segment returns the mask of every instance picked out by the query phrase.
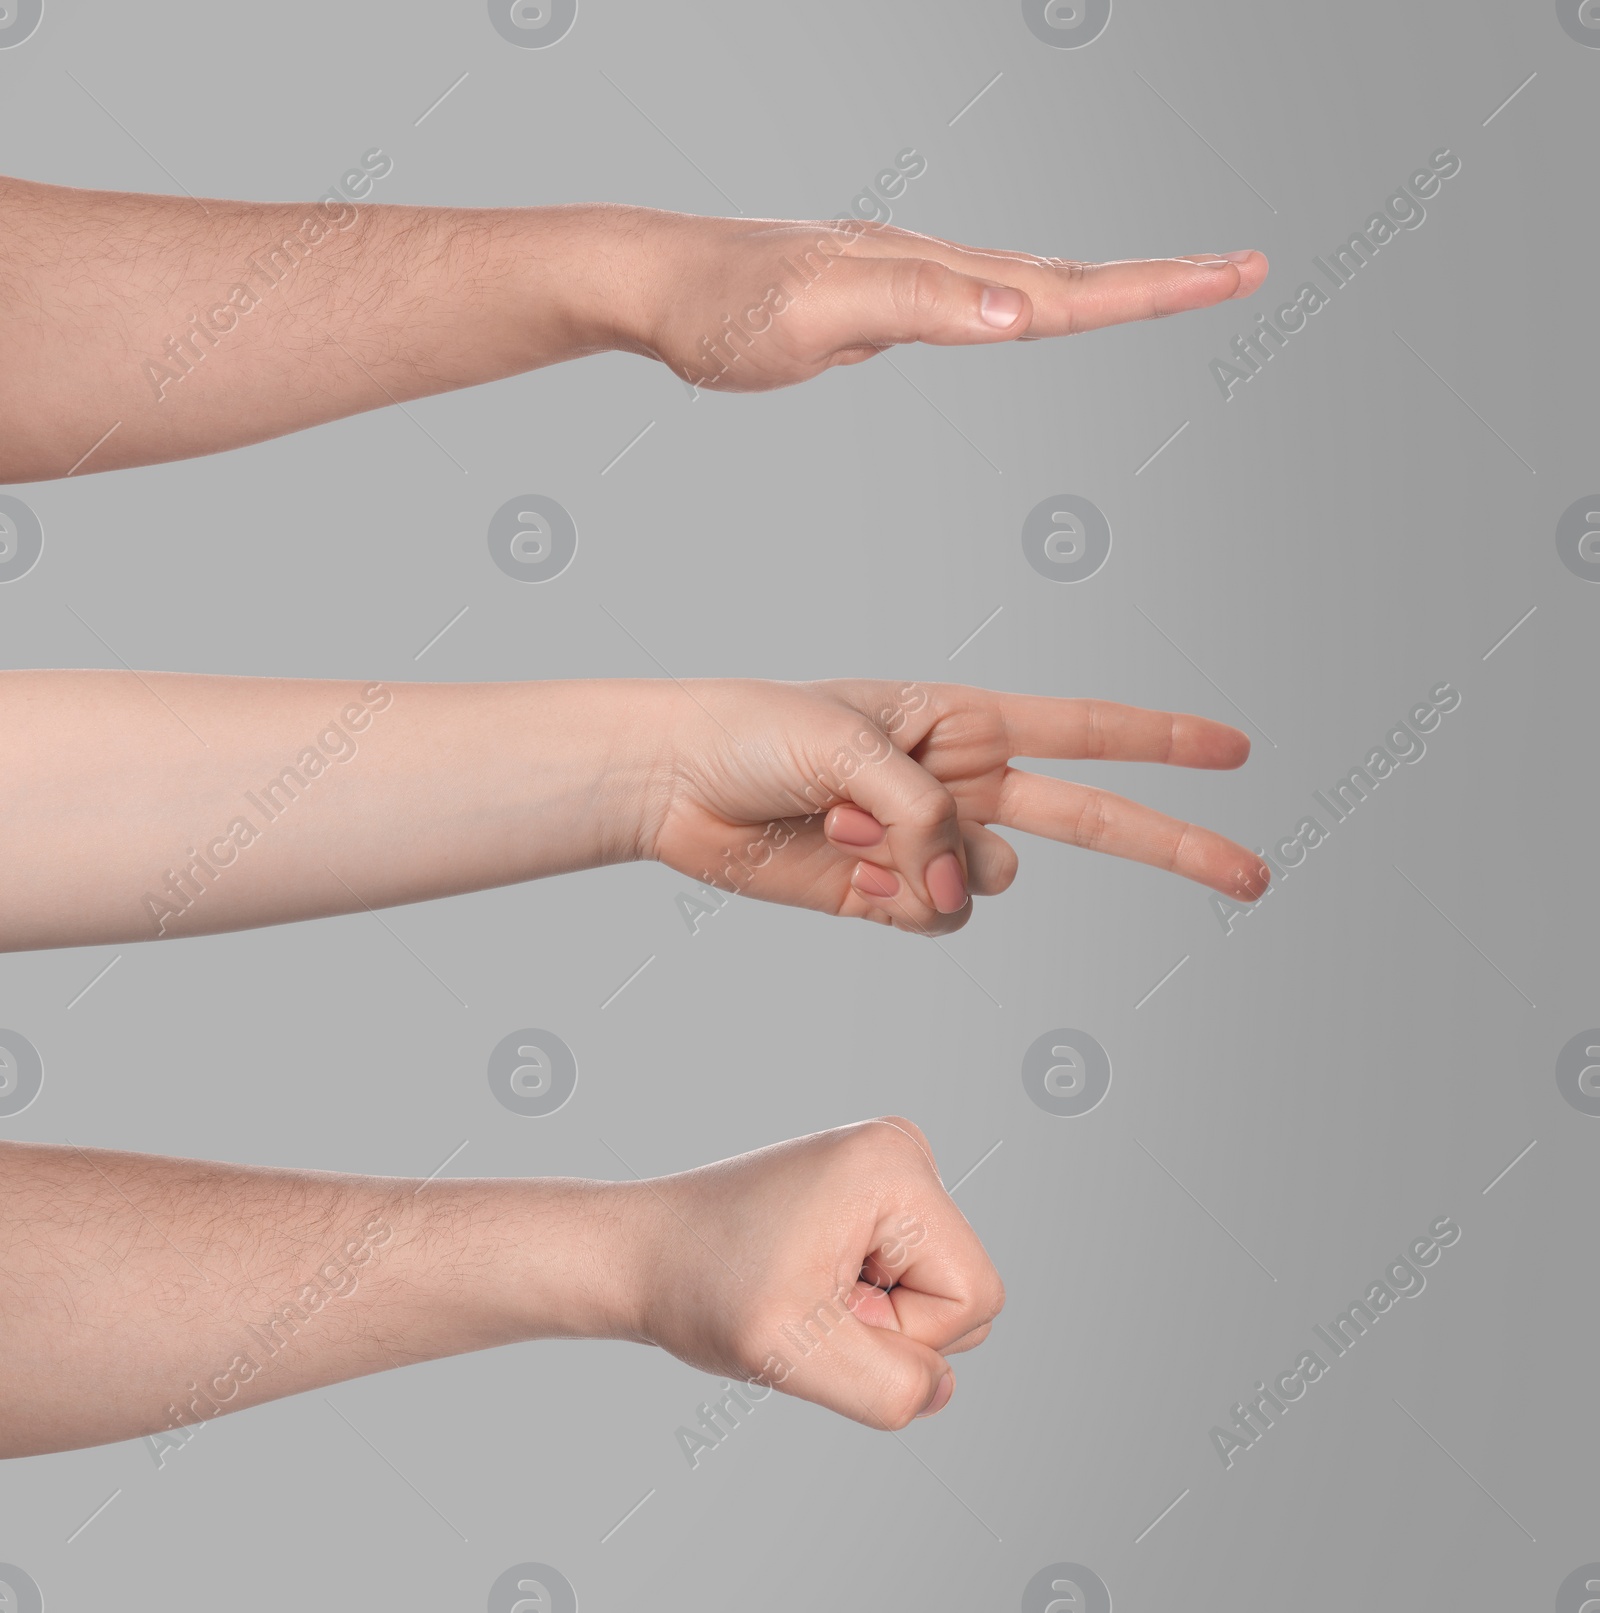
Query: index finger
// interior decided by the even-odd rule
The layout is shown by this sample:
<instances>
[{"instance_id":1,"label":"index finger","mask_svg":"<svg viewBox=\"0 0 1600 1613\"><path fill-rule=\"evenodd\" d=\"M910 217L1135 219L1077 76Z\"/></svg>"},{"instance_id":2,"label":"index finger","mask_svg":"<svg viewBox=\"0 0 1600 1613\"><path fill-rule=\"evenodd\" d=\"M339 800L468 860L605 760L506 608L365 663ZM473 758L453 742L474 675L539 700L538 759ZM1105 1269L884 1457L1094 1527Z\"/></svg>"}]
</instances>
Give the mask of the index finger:
<instances>
[{"instance_id":1,"label":"index finger","mask_svg":"<svg viewBox=\"0 0 1600 1613\"><path fill-rule=\"evenodd\" d=\"M1247 759L1252 745L1248 736L1235 727L1196 715L1141 708L1098 700L998 693L995 697L1008 736L1009 756L1042 759L1144 761L1184 767L1219 770L1237 768Z\"/></svg>"}]
</instances>

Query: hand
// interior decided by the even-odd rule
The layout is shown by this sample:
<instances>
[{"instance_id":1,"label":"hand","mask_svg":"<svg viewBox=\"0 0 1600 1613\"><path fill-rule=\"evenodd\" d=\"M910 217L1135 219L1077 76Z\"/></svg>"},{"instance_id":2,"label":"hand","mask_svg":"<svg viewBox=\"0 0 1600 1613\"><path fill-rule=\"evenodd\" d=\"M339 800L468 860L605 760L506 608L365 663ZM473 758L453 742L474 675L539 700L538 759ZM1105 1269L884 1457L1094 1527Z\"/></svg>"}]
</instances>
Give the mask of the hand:
<instances>
[{"instance_id":1,"label":"hand","mask_svg":"<svg viewBox=\"0 0 1600 1613\"><path fill-rule=\"evenodd\" d=\"M1267 271L1260 253L1096 265L977 250L858 220L805 223L706 218L629 206L446 209L390 205L213 203L198 209L192 198L87 191L0 178L8 294L0 304L0 481L26 481L175 459L240 446L333 419L617 348L657 357L696 385L754 391L790 384L899 342L968 343L1062 334L1206 306L1256 289ZM276 240L299 266L291 277L240 275L243 249ZM393 160L375 148L362 161L372 179L392 171Z\"/></svg>"},{"instance_id":2,"label":"hand","mask_svg":"<svg viewBox=\"0 0 1600 1613\"><path fill-rule=\"evenodd\" d=\"M647 220L638 249L652 288L640 300L644 327L632 346L659 359L694 385L728 391L762 391L800 382L836 365L857 363L894 344L968 345L1067 335L1129 321L1163 317L1250 295L1265 279L1268 261L1258 252L1096 264L956 245L940 238L857 220L802 222L709 218L628 209L630 218Z\"/></svg>"},{"instance_id":3,"label":"hand","mask_svg":"<svg viewBox=\"0 0 1600 1613\"><path fill-rule=\"evenodd\" d=\"M7 1347L0 1354L0 1459L155 1434L158 1467L206 1421L253 1404L411 1363L538 1338L622 1338L658 1344L697 1366L782 1388L878 1426L898 1427L950 1398L944 1355L981 1343L1004 1293L976 1238L942 1188L920 1132L908 1120L852 1125L656 1181L390 1178L288 1170L0 1140L0 1305Z\"/></svg>"},{"instance_id":4,"label":"hand","mask_svg":"<svg viewBox=\"0 0 1600 1613\"><path fill-rule=\"evenodd\" d=\"M897 1429L948 1404L955 1380L945 1358L983 1343L1004 1302L1004 1287L973 1231L942 1187L924 1135L911 1121L890 1117L824 1132L646 1184L657 1208L640 1212L654 1228L640 1333L695 1367L740 1381L765 1384L878 1428Z\"/></svg>"},{"instance_id":5,"label":"hand","mask_svg":"<svg viewBox=\"0 0 1600 1613\"><path fill-rule=\"evenodd\" d=\"M931 935L953 932L971 916L970 896L1002 893L1016 876L1017 853L987 826L993 824L1151 864L1185 876L1242 902L1262 895L1271 875L1260 858L1228 839L1104 791L1015 769L1011 757L1144 761L1208 769L1235 769L1250 753L1247 735L1208 719L1092 701L994 693L963 686L844 680L809 684L714 681L685 683L671 726L671 756L648 812L646 853L716 888Z\"/></svg>"}]
</instances>

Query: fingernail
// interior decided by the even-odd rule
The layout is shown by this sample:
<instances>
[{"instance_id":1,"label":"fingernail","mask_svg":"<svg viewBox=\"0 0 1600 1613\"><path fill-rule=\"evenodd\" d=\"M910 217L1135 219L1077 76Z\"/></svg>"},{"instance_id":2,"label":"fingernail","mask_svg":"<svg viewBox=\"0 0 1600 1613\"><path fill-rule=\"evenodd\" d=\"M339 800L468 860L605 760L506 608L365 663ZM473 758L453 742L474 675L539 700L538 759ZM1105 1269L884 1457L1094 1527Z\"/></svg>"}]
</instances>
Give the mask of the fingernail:
<instances>
[{"instance_id":1,"label":"fingernail","mask_svg":"<svg viewBox=\"0 0 1600 1613\"><path fill-rule=\"evenodd\" d=\"M1250 250L1232 252L1220 255L1227 261L1234 264L1242 264L1255 254Z\"/></svg>"},{"instance_id":2,"label":"fingernail","mask_svg":"<svg viewBox=\"0 0 1600 1613\"><path fill-rule=\"evenodd\" d=\"M1005 329L1015 324L1022 312L1024 299L1020 291L1007 287L986 287L982 294L980 308L981 317L991 327Z\"/></svg>"},{"instance_id":3,"label":"fingernail","mask_svg":"<svg viewBox=\"0 0 1600 1613\"><path fill-rule=\"evenodd\" d=\"M1248 900L1255 900L1265 893L1270 884L1271 876L1269 868L1263 863L1258 863L1252 872L1247 873L1243 868L1236 870L1236 881L1238 892Z\"/></svg>"},{"instance_id":4,"label":"fingernail","mask_svg":"<svg viewBox=\"0 0 1600 1613\"><path fill-rule=\"evenodd\" d=\"M955 854L947 851L934 859L926 868L925 879L929 894L935 907L940 913L947 914L958 912L965 906L967 899L966 883L959 860Z\"/></svg>"},{"instance_id":5,"label":"fingernail","mask_svg":"<svg viewBox=\"0 0 1600 1613\"><path fill-rule=\"evenodd\" d=\"M917 1414L919 1418L931 1417L943 1409L949 1402L953 1394L953 1374L947 1370L936 1387L932 1396L922 1411Z\"/></svg>"},{"instance_id":6,"label":"fingernail","mask_svg":"<svg viewBox=\"0 0 1600 1613\"><path fill-rule=\"evenodd\" d=\"M868 847L878 845L885 837L884 827L869 814L854 808L840 808L835 812L828 830L829 837L841 845Z\"/></svg>"},{"instance_id":7,"label":"fingernail","mask_svg":"<svg viewBox=\"0 0 1600 1613\"><path fill-rule=\"evenodd\" d=\"M858 892L867 897L877 899L889 899L898 894L900 887L899 877L889 870L882 869L871 863L862 862L857 864L852 877L852 884Z\"/></svg>"}]
</instances>

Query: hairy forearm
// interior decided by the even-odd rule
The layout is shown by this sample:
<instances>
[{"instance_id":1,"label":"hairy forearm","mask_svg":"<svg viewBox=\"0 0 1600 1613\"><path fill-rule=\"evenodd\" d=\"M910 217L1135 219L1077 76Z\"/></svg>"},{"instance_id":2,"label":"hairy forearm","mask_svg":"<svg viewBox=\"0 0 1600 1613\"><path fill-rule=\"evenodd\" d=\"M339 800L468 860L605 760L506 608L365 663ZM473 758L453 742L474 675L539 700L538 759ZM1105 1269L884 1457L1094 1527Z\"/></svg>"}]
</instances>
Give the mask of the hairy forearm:
<instances>
[{"instance_id":1,"label":"hairy forearm","mask_svg":"<svg viewBox=\"0 0 1600 1613\"><path fill-rule=\"evenodd\" d=\"M583 206L530 209L452 209L327 202L267 204L81 190L0 178L0 352L0 481L28 481L79 473L187 457L246 444L390 403L498 378L607 348L635 346L632 282L621 270L640 210Z\"/></svg>"},{"instance_id":2,"label":"hairy forearm","mask_svg":"<svg viewBox=\"0 0 1600 1613\"><path fill-rule=\"evenodd\" d=\"M7 758L3 813L11 846L0 949L11 950L193 935L406 903L621 861L641 855L640 826L659 766L664 686L627 680L514 684L371 684L96 671L0 672L0 750Z\"/></svg>"},{"instance_id":3,"label":"hairy forearm","mask_svg":"<svg viewBox=\"0 0 1600 1613\"><path fill-rule=\"evenodd\" d=\"M0 1143L0 1456L37 1454L198 1425L225 1412L391 1367L523 1340L556 1337L638 1338L636 1252L643 1218L636 1185L547 1180L424 1181L252 1168L101 1150Z\"/></svg>"}]
</instances>

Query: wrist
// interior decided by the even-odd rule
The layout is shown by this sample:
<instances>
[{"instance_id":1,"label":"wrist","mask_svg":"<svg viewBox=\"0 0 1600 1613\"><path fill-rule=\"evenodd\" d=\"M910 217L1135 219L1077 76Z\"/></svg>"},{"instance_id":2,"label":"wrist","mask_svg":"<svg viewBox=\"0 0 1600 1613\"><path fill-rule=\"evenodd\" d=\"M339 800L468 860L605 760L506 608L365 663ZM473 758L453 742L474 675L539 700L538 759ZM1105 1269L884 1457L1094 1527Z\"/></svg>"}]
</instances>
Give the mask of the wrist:
<instances>
[{"instance_id":1,"label":"wrist","mask_svg":"<svg viewBox=\"0 0 1600 1613\"><path fill-rule=\"evenodd\" d=\"M509 250L518 288L518 313L534 345L548 350L530 362L545 363L610 351L626 351L652 357L651 271L652 255L643 238L652 209L604 204L574 204L512 211Z\"/></svg>"},{"instance_id":2,"label":"wrist","mask_svg":"<svg viewBox=\"0 0 1600 1613\"><path fill-rule=\"evenodd\" d=\"M637 1201L644 1191L637 1184L553 1178L428 1183L417 1200L423 1223L413 1247L429 1251L434 1281L421 1281L422 1291L438 1290L427 1310L450 1314L452 1335L446 1347L429 1353L448 1353L550 1338L646 1340L647 1280L652 1257L641 1229L652 1221Z\"/></svg>"},{"instance_id":3,"label":"wrist","mask_svg":"<svg viewBox=\"0 0 1600 1613\"><path fill-rule=\"evenodd\" d=\"M606 730L610 738L603 769L608 782L606 796L617 852L609 860L657 861L657 843L672 802L677 774L677 748L673 737L682 732L687 719L678 703L685 699L680 690L662 679L607 680L597 686L611 704Z\"/></svg>"},{"instance_id":4,"label":"wrist","mask_svg":"<svg viewBox=\"0 0 1600 1613\"><path fill-rule=\"evenodd\" d=\"M651 857L651 824L670 769L671 753L661 684L647 679L585 679L454 687L454 698L474 723L474 796L492 828L508 836L503 882L607 866Z\"/></svg>"}]
</instances>

